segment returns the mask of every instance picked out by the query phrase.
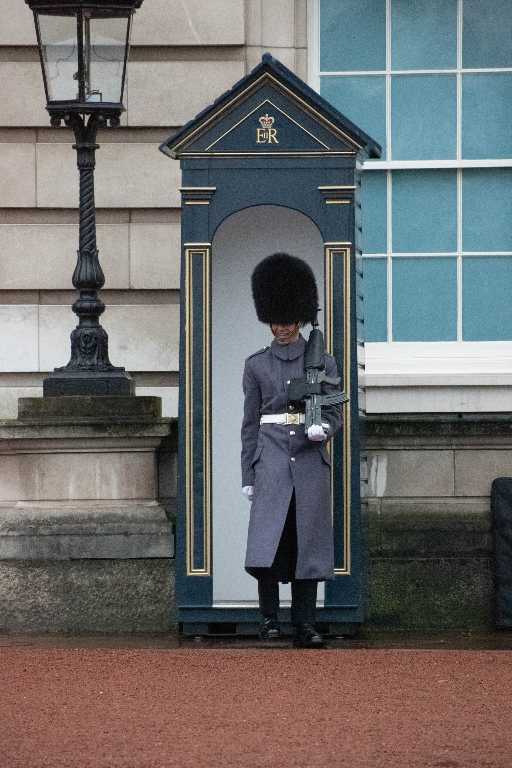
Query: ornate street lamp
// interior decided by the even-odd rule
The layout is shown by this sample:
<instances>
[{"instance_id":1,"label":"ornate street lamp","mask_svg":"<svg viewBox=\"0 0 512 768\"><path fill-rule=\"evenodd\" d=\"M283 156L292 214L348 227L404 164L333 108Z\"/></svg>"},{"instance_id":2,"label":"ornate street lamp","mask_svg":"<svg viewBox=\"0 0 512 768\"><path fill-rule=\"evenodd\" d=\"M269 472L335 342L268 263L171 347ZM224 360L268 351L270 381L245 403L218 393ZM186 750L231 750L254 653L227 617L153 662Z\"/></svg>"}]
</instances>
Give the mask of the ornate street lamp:
<instances>
[{"instance_id":1,"label":"ornate street lamp","mask_svg":"<svg viewBox=\"0 0 512 768\"><path fill-rule=\"evenodd\" d=\"M55 369L43 382L43 395L119 395L134 394L134 382L124 368L111 365L108 354L108 336L98 319L106 307L97 295L105 281L98 257L96 242L96 216L94 196L94 173L97 130L109 126L118 127L122 110L132 16L143 0L25 0L33 12L51 126L58 127L63 123L74 131L80 182L79 205L79 243L78 258L72 281L79 294L72 308L80 321L71 334L71 358L66 366Z\"/></svg>"}]
</instances>

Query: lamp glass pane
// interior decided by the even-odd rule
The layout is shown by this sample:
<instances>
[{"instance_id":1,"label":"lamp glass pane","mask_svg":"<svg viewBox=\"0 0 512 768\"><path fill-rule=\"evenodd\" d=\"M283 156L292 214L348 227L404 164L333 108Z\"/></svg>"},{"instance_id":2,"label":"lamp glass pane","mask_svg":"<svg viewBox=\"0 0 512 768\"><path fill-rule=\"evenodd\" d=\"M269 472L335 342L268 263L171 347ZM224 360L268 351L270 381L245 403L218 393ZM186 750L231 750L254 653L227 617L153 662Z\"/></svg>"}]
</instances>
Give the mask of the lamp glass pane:
<instances>
[{"instance_id":1,"label":"lamp glass pane","mask_svg":"<svg viewBox=\"0 0 512 768\"><path fill-rule=\"evenodd\" d=\"M75 15L63 16L38 14L38 21L48 101L70 101L78 99L78 56L77 33L77 20Z\"/></svg>"},{"instance_id":2,"label":"lamp glass pane","mask_svg":"<svg viewBox=\"0 0 512 768\"><path fill-rule=\"evenodd\" d=\"M129 16L112 18L84 18L84 39L86 67L86 101L122 103L123 96L124 74Z\"/></svg>"}]
</instances>

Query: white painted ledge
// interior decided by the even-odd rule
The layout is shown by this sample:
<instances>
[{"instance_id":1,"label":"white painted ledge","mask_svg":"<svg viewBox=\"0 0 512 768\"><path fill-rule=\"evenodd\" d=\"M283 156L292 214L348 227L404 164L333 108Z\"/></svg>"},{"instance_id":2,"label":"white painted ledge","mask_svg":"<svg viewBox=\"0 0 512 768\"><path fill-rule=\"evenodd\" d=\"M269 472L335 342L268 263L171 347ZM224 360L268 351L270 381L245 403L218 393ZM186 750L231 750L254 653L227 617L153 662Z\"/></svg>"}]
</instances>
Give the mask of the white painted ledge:
<instances>
[{"instance_id":1,"label":"white painted ledge","mask_svg":"<svg viewBox=\"0 0 512 768\"><path fill-rule=\"evenodd\" d=\"M491 341L489 342L411 342L369 343L365 345L367 383L375 383L377 377L403 376L412 377L419 382L432 383L440 378L446 384L446 377L452 377L454 383L458 383L458 377L492 376L504 374L512 377L512 341Z\"/></svg>"},{"instance_id":2,"label":"white painted ledge","mask_svg":"<svg viewBox=\"0 0 512 768\"><path fill-rule=\"evenodd\" d=\"M512 410L512 342L414 342L368 343L366 347L366 367L363 380L366 390L366 408L368 413L411 412L487 412Z\"/></svg>"},{"instance_id":3,"label":"white painted ledge","mask_svg":"<svg viewBox=\"0 0 512 768\"><path fill-rule=\"evenodd\" d=\"M494 159L458 159L436 160L398 160L394 161L382 160L367 160L360 164L364 171L372 170L410 170L433 169L439 170L444 169L456 169L460 168L464 169L479 168L503 168L512 167L512 158L498 158Z\"/></svg>"}]
</instances>

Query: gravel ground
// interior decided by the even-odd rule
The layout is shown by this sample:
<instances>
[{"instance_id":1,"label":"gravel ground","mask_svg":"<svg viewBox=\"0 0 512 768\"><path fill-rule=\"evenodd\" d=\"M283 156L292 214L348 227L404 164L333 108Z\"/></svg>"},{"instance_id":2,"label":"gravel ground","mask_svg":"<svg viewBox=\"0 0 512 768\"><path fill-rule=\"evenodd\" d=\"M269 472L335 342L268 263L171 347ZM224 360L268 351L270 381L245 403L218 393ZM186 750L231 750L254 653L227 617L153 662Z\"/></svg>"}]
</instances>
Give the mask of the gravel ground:
<instances>
[{"instance_id":1,"label":"gravel ground","mask_svg":"<svg viewBox=\"0 0 512 768\"><path fill-rule=\"evenodd\" d=\"M300 768L336 766L363 768L509 768L512 764L512 651L468 650L348 649L305 650L256 648L114 648L0 646L1 715L0 720L0 768L227 768Z\"/></svg>"}]
</instances>

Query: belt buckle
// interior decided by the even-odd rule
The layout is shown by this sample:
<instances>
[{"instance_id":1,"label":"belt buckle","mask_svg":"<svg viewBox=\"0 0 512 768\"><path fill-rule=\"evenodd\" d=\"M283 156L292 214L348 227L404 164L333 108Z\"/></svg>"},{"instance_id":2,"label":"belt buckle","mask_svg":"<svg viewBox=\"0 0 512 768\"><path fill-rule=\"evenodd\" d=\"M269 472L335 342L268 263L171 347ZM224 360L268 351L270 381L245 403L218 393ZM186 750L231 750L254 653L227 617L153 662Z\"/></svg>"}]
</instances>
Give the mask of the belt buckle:
<instances>
[{"instance_id":1,"label":"belt buckle","mask_svg":"<svg viewBox=\"0 0 512 768\"><path fill-rule=\"evenodd\" d=\"M287 413L286 416L286 425L296 425L300 424L300 414L298 413Z\"/></svg>"}]
</instances>

